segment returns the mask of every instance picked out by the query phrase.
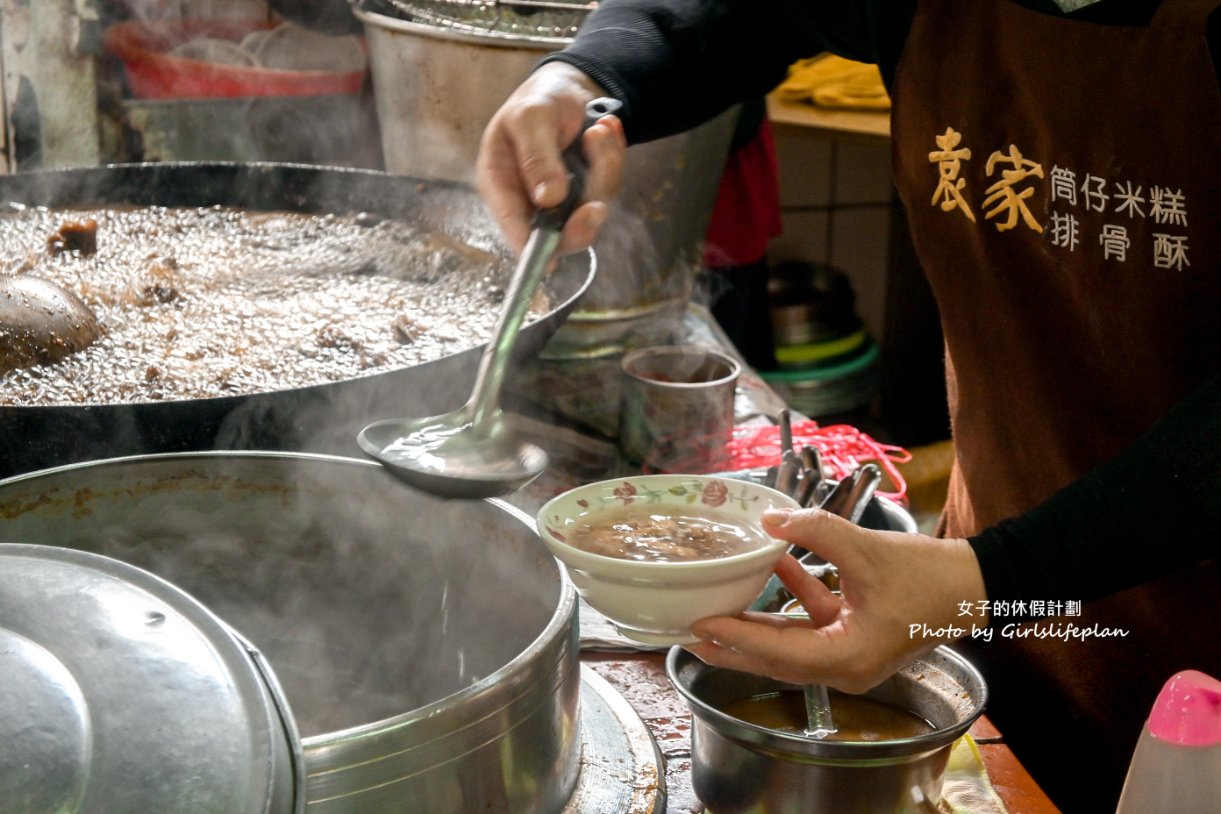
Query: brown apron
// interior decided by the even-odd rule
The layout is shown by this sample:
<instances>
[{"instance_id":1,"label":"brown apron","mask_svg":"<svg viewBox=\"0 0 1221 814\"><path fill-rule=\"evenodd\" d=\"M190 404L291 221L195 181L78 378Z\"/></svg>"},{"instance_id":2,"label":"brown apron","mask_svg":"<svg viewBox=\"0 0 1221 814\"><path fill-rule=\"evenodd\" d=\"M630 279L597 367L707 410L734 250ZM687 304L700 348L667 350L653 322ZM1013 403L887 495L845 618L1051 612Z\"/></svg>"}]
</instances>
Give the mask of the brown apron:
<instances>
[{"instance_id":1,"label":"brown apron","mask_svg":"<svg viewBox=\"0 0 1221 814\"><path fill-rule=\"evenodd\" d=\"M965 536L1035 505L1130 444L1180 399L1221 370L1221 98L1205 37L1207 16L1218 0L1163 0L1148 27L1107 26L1046 15L1005 0L921 0L896 77L893 118L895 173L918 253L938 301L946 343L949 399L957 459L944 521L948 536ZM1111 812L1143 721L1162 684L1179 669L1196 668L1221 677L1220 579L1214 563L1089 604L1075 624L1127 629L1129 636L1085 641L1005 639L963 645L986 672L994 694L988 712L1031 770L1066 811ZM1029 597L1031 601L1072 602L1080 597ZM1149 557L1155 559L1159 541L1149 540Z\"/></svg>"}]
</instances>

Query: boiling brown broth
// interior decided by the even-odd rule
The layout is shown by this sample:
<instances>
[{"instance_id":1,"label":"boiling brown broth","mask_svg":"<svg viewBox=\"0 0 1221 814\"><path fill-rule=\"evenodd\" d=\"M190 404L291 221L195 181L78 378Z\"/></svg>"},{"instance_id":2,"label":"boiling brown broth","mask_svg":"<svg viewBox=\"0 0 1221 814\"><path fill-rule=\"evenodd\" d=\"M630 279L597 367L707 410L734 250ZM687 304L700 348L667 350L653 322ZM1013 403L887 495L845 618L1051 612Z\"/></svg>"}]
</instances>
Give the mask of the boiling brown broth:
<instances>
[{"instance_id":1,"label":"boiling brown broth","mask_svg":"<svg viewBox=\"0 0 1221 814\"><path fill-rule=\"evenodd\" d=\"M11 204L0 213L0 275L29 273L58 284L78 295L97 314L103 334L92 346L59 362L11 372L0 379L0 406L123 403L238 395L315 385L428 362L486 341L492 331L509 269L506 260L409 223L367 217L248 211L232 208L113 207L89 209L52 209ZM74 250L56 239L66 225L96 220L96 251Z\"/></svg>"},{"instance_id":2,"label":"boiling brown broth","mask_svg":"<svg viewBox=\"0 0 1221 814\"><path fill-rule=\"evenodd\" d=\"M726 515L712 513L690 516L679 511L664 511L657 507L630 507L601 513L595 520L576 526L568 541L578 548L592 553L624 559L655 562L678 562L721 558L757 549L766 545L768 539L761 529Z\"/></svg>"},{"instance_id":3,"label":"boiling brown broth","mask_svg":"<svg viewBox=\"0 0 1221 814\"><path fill-rule=\"evenodd\" d=\"M883 741L910 738L931 733L935 730L929 723L912 712L865 696L851 695L831 690L829 694L831 713L838 731L825 739L849 741ZM724 713L736 719L770 729L787 732L803 732L808 721L803 692L787 690L781 692L761 694L733 701L720 707Z\"/></svg>"}]
</instances>

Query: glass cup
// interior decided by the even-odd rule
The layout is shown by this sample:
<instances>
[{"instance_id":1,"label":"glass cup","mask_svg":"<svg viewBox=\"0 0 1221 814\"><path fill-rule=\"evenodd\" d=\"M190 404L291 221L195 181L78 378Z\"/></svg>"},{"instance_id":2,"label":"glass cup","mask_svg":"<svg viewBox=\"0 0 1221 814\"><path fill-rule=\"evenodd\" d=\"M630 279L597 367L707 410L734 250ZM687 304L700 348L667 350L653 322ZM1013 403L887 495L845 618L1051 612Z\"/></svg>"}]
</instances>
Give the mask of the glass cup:
<instances>
[{"instance_id":1,"label":"glass cup","mask_svg":"<svg viewBox=\"0 0 1221 814\"><path fill-rule=\"evenodd\" d=\"M671 345L639 349L626 354L621 361L622 380L619 420L619 443L625 457L649 471L663 473L705 473L725 470L730 464L727 446L732 437L736 387L742 366L732 357L712 348L690 345Z\"/></svg>"}]
</instances>

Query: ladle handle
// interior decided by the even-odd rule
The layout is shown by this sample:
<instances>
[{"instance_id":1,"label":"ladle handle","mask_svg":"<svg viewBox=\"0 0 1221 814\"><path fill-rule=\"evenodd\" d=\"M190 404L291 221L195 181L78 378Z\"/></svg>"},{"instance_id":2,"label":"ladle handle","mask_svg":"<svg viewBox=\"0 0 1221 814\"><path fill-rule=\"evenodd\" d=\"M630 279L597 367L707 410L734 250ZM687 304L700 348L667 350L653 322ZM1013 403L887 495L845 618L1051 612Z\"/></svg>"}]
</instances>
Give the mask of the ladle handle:
<instances>
[{"instance_id":1,"label":"ladle handle","mask_svg":"<svg viewBox=\"0 0 1221 814\"><path fill-rule=\"evenodd\" d=\"M568 192L564 200L559 204L549 208L537 210L532 220L532 227L553 230L561 233L565 223L581 202L584 192L588 166L582 147L582 142L585 131L602 118L617 113L623 106L619 100L608 97L599 97L587 103L585 109L585 120L577 136L561 155L568 170Z\"/></svg>"},{"instance_id":2,"label":"ladle handle","mask_svg":"<svg viewBox=\"0 0 1221 814\"><path fill-rule=\"evenodd\" d=\"M560 242L560 235L568 218L580 203L584 192L587 164L582 147L582 138L586 130L604 116L616 113L623 105L617 100L603 96L587 103L585 120L580 132L562 155L569 170L569 189L566 198L557 206L537 211L532 221L530 234L507 289L503 307L493 329L493 335L481 358L473 391L465 409L468 420L477 427L499 409L499 395L505 372L521 326L533 297Z\"/></svg>"},{"instance_id":3,"label":"ladle handle","mask_svg":"<svg viewBox=\"0 0 1221 814\"><path fill-rule=\"evenodd\" d=\"M807 715L807 724L804 732L806 736L820 739L837 733L837 728L834 722L830 706L829 693L826 685L803 685L803 692Z\"/></svg>"}]
</instances>

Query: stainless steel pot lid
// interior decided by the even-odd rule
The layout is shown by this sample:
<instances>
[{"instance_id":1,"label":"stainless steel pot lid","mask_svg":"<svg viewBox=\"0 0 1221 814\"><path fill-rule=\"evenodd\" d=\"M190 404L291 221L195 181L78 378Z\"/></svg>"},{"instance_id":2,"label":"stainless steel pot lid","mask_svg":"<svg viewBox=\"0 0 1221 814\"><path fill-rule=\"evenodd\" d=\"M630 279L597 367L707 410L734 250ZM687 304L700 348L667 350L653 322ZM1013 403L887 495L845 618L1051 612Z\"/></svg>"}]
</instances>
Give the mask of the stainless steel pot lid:
<instances>
[{"instance_id":1,"label":"stainless steel pot lid","mask_svg":"<svg viewBox=\"0 0 1221 814\"><path fill-rule=\"evenodd\" d=\"M299 740L275 680L257 652L203 606L175 586L143 570L103 556L67 548L0 543L0 811L200 813L241 814L304 811Z\"/></svg>"}]
</instances>

